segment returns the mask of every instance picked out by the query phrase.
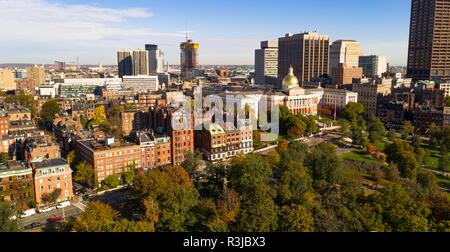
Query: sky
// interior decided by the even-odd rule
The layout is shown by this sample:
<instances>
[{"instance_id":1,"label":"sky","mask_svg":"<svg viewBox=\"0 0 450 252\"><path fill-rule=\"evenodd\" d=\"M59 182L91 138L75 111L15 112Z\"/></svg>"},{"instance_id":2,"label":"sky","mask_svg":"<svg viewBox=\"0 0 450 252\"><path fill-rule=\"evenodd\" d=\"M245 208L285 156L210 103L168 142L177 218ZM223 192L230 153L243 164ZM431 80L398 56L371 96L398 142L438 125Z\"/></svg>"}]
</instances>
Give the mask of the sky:
<instances>
[{"instance_id":1,"label":"sky","mask_svg":"<svg viewBox=\"0 0 450 252\"><path fill-rule=\"evenodd\" d=\"M179 64L180 58L179 43L185 40L185 31L189 30L189 38L200 44L199 57L199 64L254 64L254 50L260 48L260 40L275 40L287 33L301 33L305 31L315 31L320 34L330 35L330 40L350 39L359 41L365 55L386 55L391 65L406 65L408 45L410 10L410 0L286 0L282 1L266 0L191 0L187 1L169 0L0 0L0 63L22 63L51 64L55 61L75 62L78 55L82 64L117 64L117 51L123 49L131 50L141 48L146 44L159 44L169 64Z\"/></svg>"}]
</instances>

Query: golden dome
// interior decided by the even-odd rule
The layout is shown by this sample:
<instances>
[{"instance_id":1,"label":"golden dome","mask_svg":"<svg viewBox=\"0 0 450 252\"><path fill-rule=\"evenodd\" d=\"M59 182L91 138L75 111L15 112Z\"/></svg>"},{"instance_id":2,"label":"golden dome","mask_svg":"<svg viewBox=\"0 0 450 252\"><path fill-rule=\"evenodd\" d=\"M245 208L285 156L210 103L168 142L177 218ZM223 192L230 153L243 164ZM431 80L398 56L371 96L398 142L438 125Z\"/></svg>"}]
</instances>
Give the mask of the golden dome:
<instances>
[{"instance_id":1,"label":"golden dome","mask_svg":"<svg viewBox=\"0 0 450 252\"><path fill-rule=\"evenodd\" d=\"M299 82L298 78L294 75L293 71L293 67L291 65L289 69L289 74L283 79L282 84L283 87L288 87L299 86Z\"/></svg>"}]
</instances>

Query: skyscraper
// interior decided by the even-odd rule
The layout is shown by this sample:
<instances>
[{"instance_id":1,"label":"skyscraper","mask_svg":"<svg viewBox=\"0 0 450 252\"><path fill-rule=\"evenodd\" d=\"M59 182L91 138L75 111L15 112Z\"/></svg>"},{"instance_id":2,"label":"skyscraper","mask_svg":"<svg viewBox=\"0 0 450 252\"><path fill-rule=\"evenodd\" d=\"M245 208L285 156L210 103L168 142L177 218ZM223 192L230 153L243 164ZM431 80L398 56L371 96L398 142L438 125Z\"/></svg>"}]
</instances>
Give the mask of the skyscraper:
<instances>
[{"instance_id":1,"label":"skyscraper","mask_svg":"<svg viewBox=\"0 0 450 252\"><path fill-rule=\"evenodd\" d=\"M133 57L131 52L127 50L121 50L123 51L118 51L117 56L118 54L118 65L119 77L121 78L124 76L129 76L133 75Z\"/></svg>"},{"instance_id":2,"label":"skyscraper","mask_svg":"<svg viewBox=\"0 0 450 252\"><path fill-rule=\"evenodd\" d=\"M300 83L308 82L313 78L328 75L330 42L328 35L320 35L315 32L309 32L294 35L292 34L286 34L286 36L279 39L278 45L279 49L278 56L278 82L280 85L282 80L289 72L289 67L292 66L294 70L294 75L298 77Z\"/></svg>"},{"instance_id":3,"label":"skyscraper","mask_svg":"<svg viewBox=\"0 0 450 252\"><path fill-rule=\"evenodd\" d=\"M278 41L262 41L261 44L261 49L255 50L255 83L262 85L277 85L278 65Z\"/></svg>"},{"instance_id":4,"label":"skyscraper","mask_svg":"<svg viewBox=\"0 0 450 252\"><path fill-rule=\"evenodd\" d=\"M145 47L149 54L149 73L152 74L161 73L165 72L164 65L164 54L160 49L159 45L147 44Z\"/></svg>"},{"instance_id":5,"label":"skyscraper","mask_svg":"<svg viewBox=\"0 0 450 252\"><path fill-rule=\"evenodd\" d=\"M149 52L143 49L133 50L133 75L137 76L138 75L149 75Z\"/></svg>"},{"instance_id":6,"label":"skyscraper","mask_svg":"<svg viewBox=\"0 0 450 252\"><path fill-rule=\"evenodd\" d=\"M429 80L442 81L450 80L450 0L412 0L409 43L408 66L407 75L414 80Z\"/></svg>"},{"instance_id":7,"label":"skyscraper","mask_svg":"<svg viewBox=\"0 0 450 252\"><path fill-rule=\"evenodd\" d=\"M186 80L190 80L193 79L194 75L194 70L198 68L198 54L199 44L197 43L193 43L192 40L187 40L187 42L184 42L180 44L181 56L181 72L182 78Z\"/></svg>"},{"instance_id":8,"label":"skyscraper","mask_svg":"<svg viewBox=\"0 0 450 252\"><path fill-rule=\"evenodd\" d=\"M358 42L354 40L337 40L332 43L330 50L330 63L329 72L331 76L334 67L338 67L339 63L345 63L347 68L359 67L359 57L364 55L360 47Z\"/></svg>"},{"instance_id":9,"label":"skyscraper","mask_svg":"<svg viewBox=\"0 0 450 252\"><path fill-rule=\"evenodd\" d=\"M26 67L27 72L27 76L28 78L33 80L35 84L36 87L38 87L42 84L45 84L45 71L44 67L38 67L37 65L33 65L33 67L27 68Z\"/></svg>"},{"instance_id":10,"label":"skyscraper","mask_svg":"<svg viewBox=\"0 0 450 252\"><path fill-rule=\"evenodd\" d=\"M381 77L383 73L387 73L387 57L385 56L381 56L371 55L369 56L360 56L359 59L359 67L363 68L363 75L366 77Z\"/></svg>"}]
</instances>

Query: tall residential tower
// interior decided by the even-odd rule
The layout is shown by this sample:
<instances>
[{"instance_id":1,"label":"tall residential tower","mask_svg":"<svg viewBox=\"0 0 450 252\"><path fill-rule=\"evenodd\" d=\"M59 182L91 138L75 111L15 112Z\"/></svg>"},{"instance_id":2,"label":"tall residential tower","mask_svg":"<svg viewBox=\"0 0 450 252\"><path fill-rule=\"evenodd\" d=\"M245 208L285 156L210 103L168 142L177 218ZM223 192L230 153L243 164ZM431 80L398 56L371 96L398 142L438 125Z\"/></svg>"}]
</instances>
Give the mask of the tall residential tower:
<instances>
[{"instance_id":1,"label":"tall residential tower","mask_svg":"<svg viewBox=\"0 0 450 252\"><path fill-rule=\"evenodd\" d=\"M164 54L160 49L159 45L150 44L146 44L145 47L149 54L149 74L165 73L164 60Z\"/></svg>"},{"instance_id":2,"label":"tall residential tower","mask_svg":"<svg viewBox=\"0 0 450 252\"><path fill-rule=\"evenodd\" d=\"M149 75L149 52L143 49L133 50L133 75L137 76L142 75Z\"/></svg>"},{"instance_id":3,"label":"tall residential tower","mask_svg":"<svg viewBox=\"0 0 450 252\"><path fill-rule=\"evenodd\" d=\"M450 0L412 0L409 43L408 66L407 75L414 80L428 80L443 81L450 80Z\"/></svg>"},{"instance_id":4,"label":"tall residential tower","mask_svg":"<svg viewBox=\"0 0 450 252\"><path fill-rule=\"evenodd\" d=\"M121 78L124 76L129 76L133 75L133 57L131 52L127 50L122 50L117 53L118 57L118 65L119 77Z\"/></svg>"}]
</instances>

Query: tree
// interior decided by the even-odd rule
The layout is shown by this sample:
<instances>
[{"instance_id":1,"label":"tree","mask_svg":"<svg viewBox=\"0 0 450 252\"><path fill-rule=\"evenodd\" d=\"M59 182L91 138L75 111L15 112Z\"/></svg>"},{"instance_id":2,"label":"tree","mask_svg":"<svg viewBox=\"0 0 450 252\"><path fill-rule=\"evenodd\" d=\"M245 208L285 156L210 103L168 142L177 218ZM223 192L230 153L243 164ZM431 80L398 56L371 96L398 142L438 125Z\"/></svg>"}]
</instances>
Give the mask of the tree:
<instances>
[{"instance_id":1,"label":"tree","mask_svg":"<svg viewBox=\"0 0 450 252\"><path fill-rule=\"evenodd\" d=\"M385 136L386 132L384 125L378 117L372 116L370 120L368 125L367 130L369 133L369 138L370 142L374 144L380 141L382 141L384 136Z\"/></svg>"},{"instance_id":2,"label":"tree","mask_svg":"<svg viewBox=\"0 0 450 252\"><path fill-rule=\"evenodd\" d=\"M272 174L272 170L269 164L265 158L258 154L249 154L244 158L232 163L231 168L228 174L228 179L230 187L241 195L248 192L252 188L257 184L263 183L263 184L268 182L269 178Z\"/></svg>"},{"instance_id":3,"label":"tree","mask_svg":"<svg viewBox=\"0 0 450 252\"><path fill-rule=\"evenodd\" d=\"M104 181L104 188L107 189L112 189L117 187L120 183L120 176L119 174L115 174L107 177Z\"/></svg>"},{"instance_id":4,"label":"tree","mask_svg":"<svg viewBox=\"0 0 450 252\"><path fill-rule=\"evenodd\" d=\"M444 100L444 102L445 106L450 107L450 96L446 96Z\"/></svg>"},{"instance_id":5,"label":"tree","mask_svg":"<svg viewBox=\"0 0 450 252\"><path fill-rule=\"evenodd\" d=\"M56 203L58 199L59 198L60 198L62 190L60 188L56 188L53 192L49 193L45 193L41 195L41 198L42 202L47 203Z\"/></svg>"},{"instance_id":6,"label":"tree","mask_svg":"<svg viewBox=\"0 0 450 252\"><path fill-rule=\"evenodd\" d=\"M365 109L363 105L359 103L351 102L349 102L341 112L341 117L344 118L353 123L357 122L361 118L363 117Z\"/></svg>"},{"instance_id":7,"label":"tree","mask_svg":"<svg viewBox=\"0 0 450 252\"><path fill-rule=\"evenodd\" d=\"M287 140L283 139L281 140L280 140L278 144L277 149L276 149L279 154L280 154L288 150L289 146L289 142Z\"/></svg>"},{"instance_id":8,"label":"tree","mask_svg":"<svg viewBox=\"0 0 450 252\"><path fill-rule=\"evenodd\" d=\"M417 175L417 180L416 178L417 183L421 186L422 190L427 197L431 197L432 196L436 193L437 189L437 179L435 175L433 173L429 172L419 172Z\"/></svg>"},{"instance_id":9,"label":"tree","mask_svg":"<svg viewBox=\"0 0 450 252\"><path fill-rule=\"evenodd\" d=\"M411 145L416 149L420 148L422 143L422 140L420 136L416 135L411 139Z\"/></svg>"},{"instance_id":10,"label":"tree","mask_svg":"<svg viewBox=\"0 0 450 252\"><path fill-rule=\"evenodd\" d=\"M120 214L108 205L102 203L98 202L89 202L87 207L83 213L74 221L73 226L73 230L79 232L150 232L154 231L152 223L143 221L139 221L135 222L124 219L119 219Z\"/></svg>"},{"instance_id":11,"label":"tree","mask_svg":"<svg viewBox=\"0 0 450 252\"><path fill-rule=\"evenodd\" d=\"M209 199L204 199L206 200L201 200L197 207L194 210L194 215L196 219L196 222L193 227L193 231L198 232L227 232L228 230L227 225L220 217L219 213L215 204L213 200Z\"/></svg>"},{"instance_id":12,"label":"tree","mask_svg":"<svg viewBox=\"0 0 450 252\"><path fill-rule=\"evenodd\" d=\"M381 193L372 195L370 199L375 208L381 215L383 219L383 222L388 230L395 232L426 232L430 231L430 224L427 218L428 218L431 212L424 202L422 201L413 200L403 188L400 184L386 184Z\"/></svg>"},{"instance_id":13,"label":"tree","mask_svg":"<svg viewBox=\"0 0 450 252\"><path fill-rule=\"evenodd\" d=\"M87 121L84 115L80 115L80 122L84 129L85 128L86 128L88 122Z\"/></svg>"},{"instance_id":14,"label":"tree","mask_svg":"<svg viewBox=\"0 0 450 252\"><path fill-rule=\"evenodd\" d=\"M192 210L198 203L198 199L199 195L187 173L183 168L175 166L164 169L157 169L149 171L147 174L138 174L135 179L129 190L129 197L136 202L138 206L144 210L147 209L145 202L150 199L157 204L158 208L152 208L152 215L155 220L154 212L159 212L155 226L155 231L168 232L187 232L189 226L193 225L195 220L192 215Z\"/></svg>"},{"instance_id":15,"label":"tree","mask_svg":"<svg viewBox=\"0 0 450 252\"><path fill-rule=\"evenodd\" d=\"M278 201L281 205L292 204L300 204L304 205L307 201L306 197L306 193L312 191L312 181L311 177L307 173L302 164L291 161L287 166L286 170L282 173L277 187L278 193Z\"/></svg>"},{"instance_id":16,"label":"tree","mask_svg":"<svg viewBox=\"0 0 450 252\"><path fill-rule=\"evenodd\" d=\"M201 164L202 160L202 153L197 149L194 154L193 152L187 151L184 152L184 160L181 164L181 167L183 167L189 175L192 180L196 181L198 178L200 174L199 168Z\"/></svg>"},{"instance_id":17,"label":"tree","mask_svg":"<svg viewBox=\"0 0 450 252\"><path fill-rule=\"evenodd\" d=\"M268 186L260 183L253 186L247 193L243 200L238 217L237 226L237 232L272 232L277 230L277 210L273 199L276 193Z\"/></svg>"},{"instance_id":18,"label":"tree","mask_svg":"<svg viewBox=\"0 0 450 252\"><path fill-rule=\"evenodd\" d=\"M428 146L430 149L435 150L438 148L438 141L436 137L432 137L429 142Z\"/></svg>"},{"instance_id":19,"label":"tree","mask_svg":"<svg viewBox=\"0 0 450 252\"><path fill-rule=\"evenodd\" d=\"M4 163L11 159L8 153L0 153L0 163Z\"/></svg>"},{"instance_id":20,"label":"tree","mask_svg":"<svg viewBox=\"0 0 450 252\"><path fill-rule=\"evenodd\" d=\"M314 232L314 219L312 215L305 207L298 205L293 204L289 206L283 206L279 212L278 229L281 232Z\"/></svg>"},{"instance_id":21,"label":"tree","mask_svg":"<svg viewBox=\"0 0 450 252\"><path fill-rule=\"evenodd\" d=\"M91 187L94 186L94 177L95 173L93 167L85 161L82 161L76 165L75 168L75 175L73 179L77 182L82 183L84 183Z\"/></svg>"},{"instance_id":22,"label":"tree","mask_svg":"<svg viewBox=\"0 0 450 252\"><path fill-rule=\"evenodd\" d=\"M396 137L396 133L397 134L395 130L393 129L392 129L388 131L387 136L390 141L394 141Z\"/></svg>"},{"instance_id":23,"label":"tree","mask_svg":"<svg viewBox=\"0 0 450 252\"><path fill-rule=\"evenodd\" d=\"M236 218L240 210L241 203L240 200L241 200L240 195L236 192L230 189L225 189L222 194L219 198L217 202L217 208L222 220L228 224L229 225L230 225L236 222Z\"/></svg>"},{"instance_id":24,"label":"tree","mask_svg":"<svg viewBox=\"0 0 450 252\"><path fill-rule=\"evenodd\" d=\"M225 180L226 174L225 165L221 164L214 165L210 163L207 164L205 178L207 182L203 183L205 184L205 189L206 193L209 197L218 198L221 194L225 186Z\"/></svg>"},{"instance_id":25,"label":"tree","mask_svg":"<svg viewBox=\"0 0 450 252\"><path fill-rule=\"evenodd\" d=\"M342 172L341 168L342 166L342 162L340 158L336 154L336 148L333 144L329 143L321 143L316 147L312 149L310 153L309 152L305 161L305 165L309 170L311 175L314 180L325 180L331 183L339 183L342 177Z\"/></svg>"},{"instance_id":26,"label":"tree","mask_svg":"<svg viewBox=\"0 0 450 252\"><path fill-rule=\"evenodd\" d=\"M444 171L450 172L450 162L447 156L442 156L439 158L438 165L438 169Z\"/></svg>"},{"instance_id":27,"label":"tree","mask_svg":"<svg viewBox=\"0 0 450 252\"><path fill-rule=\"evenodd\" d=\"M348 121L344 119L340 119L338 122L338 125L341 126L341 136L344 137L350 137L351 135L350 125L349 121Z\"/></svg>"},{"instance_id":28,"label":"tree","mask_svg":"<svg viewBox=\"0 0 450 252\"><path fill-rule=\"evenodd\" d=\"M10 203L6 201L2 202L0 200L0 232L19 232L18 223L17 219L13 220L12 217L17 214L16 213L15 209Z\"/></svg>"},{"instance_id":29,"label":"tree","mask_svg":"<svg viewBox=\"0 0 450 252\"><path fill-rule=\"evenodd\" d=\"M135 170L131 170L129 171L128 171L124 174L123 179L124 183L130 185L128 184L132 184L136 176L136 172Z\"/></svg>"},{"instance_id":30,"label":"tree","mask_svg":"<svg viewBox=\"0 0 450 252\"><path fill-rule=\"evenodd\" d=\"M402 138L405 139L407 138L414 133L415 129L411 122L409 121L405 121L404 123L403 121L402 134Z\"/></svg>"},{"instance_id":31,"label":"tree","mask_svg":"<svg viewBox=\"0 0 450 252\"><path fill-rule=\"evenodd\" d=\"M395 140L394 142L386 147L385 152L387 154L388 162L394 162L397 166L400 173L402 177L409 178L415 178L416 172L419 167L419 163L415 154L414 148L407 143L400 140Z\"/></svg>"},{"instance_id":32,"label":"tree","mask_svg":"<svg viewBox=\"0 0 450 252\"><path fill-rule=\"evenodd\" d=\"M94 111L93 118L89 124L92 125L101 125L107 121L106 113L105 112L105 107L103 106L97 106Z\"/></svg>"},{"instance_id":33,"label":"tree","mask_svg":"<svg viewBox=\"0 0 450 252\"><path fill-rule=\"evenodd\" d=\"M362 146L366 146L369 144L369 140L367 137L367 136L362 127L355 125L351 127L352 133L351 137L353 141L353 144Z\"/></svg>"},{"instance_id":34,"label":"tree","mask_svg":"<svg viewBox=\"0 0 450 252\"><path fill-rule=\"evenodd\" d=\"M372 145L368 145L367 148L366 147L368 153L371 154L375 152L376 150L376 148Z\"/></svg>"},{"instance_id":35,"label":"tree","mask_svg":"<svg viewBox=\"0 0 450 252\"><path fill-rule=\"evenodd\" d=\"M40 120L41 124L46 125L48 125L52 123L54 116L60 112L60 107L58 103L55 100L51 99L43 104L40 115Z\"/></svg>"}]
</instances>

